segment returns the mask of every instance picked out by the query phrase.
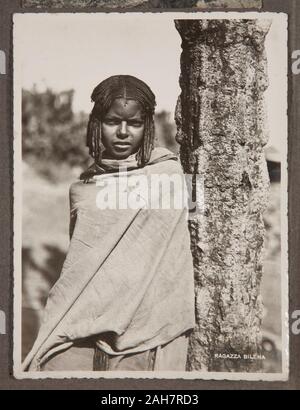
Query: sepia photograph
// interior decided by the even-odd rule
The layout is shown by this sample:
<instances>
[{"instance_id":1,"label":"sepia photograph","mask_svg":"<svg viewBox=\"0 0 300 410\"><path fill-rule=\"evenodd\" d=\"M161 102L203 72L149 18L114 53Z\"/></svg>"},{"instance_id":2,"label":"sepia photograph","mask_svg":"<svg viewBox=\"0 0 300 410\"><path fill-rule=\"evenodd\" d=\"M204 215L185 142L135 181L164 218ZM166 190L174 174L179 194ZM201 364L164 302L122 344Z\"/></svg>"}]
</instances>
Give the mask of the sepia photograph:
<instances>
[{"instance_id":1,"label":"sepia photograph","mask_svg":"<svg viewBox=\"0 0 300 410\"><path fill-rule=\"evenodd\" d=\"M169 378L219 380L288 380L288 342L287 131L287 15L280 13L234 12L169 12L162 13L14 13L13 47L14 62L14 377L19 378Z\"/></svg>"}]
</instances>

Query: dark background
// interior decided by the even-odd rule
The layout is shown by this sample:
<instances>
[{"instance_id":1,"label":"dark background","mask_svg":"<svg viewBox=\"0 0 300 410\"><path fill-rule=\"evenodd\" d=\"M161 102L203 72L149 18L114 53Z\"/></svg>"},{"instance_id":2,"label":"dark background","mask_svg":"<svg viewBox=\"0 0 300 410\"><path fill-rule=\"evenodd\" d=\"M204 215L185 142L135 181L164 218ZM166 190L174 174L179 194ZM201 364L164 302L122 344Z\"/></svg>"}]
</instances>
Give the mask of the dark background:
<instances>
[{"instance_id":1,"label":"dark background","mask_svg":"<svg viewBox=\"0 0 300 410\"><path fill-rule=\"evenodd\" d=\"M12 85L12 12L21 12L20 1L1 1L0 25L1 29L0 48L5 51L8 58L7 65L7 75L0 75L0 93L1 97L0 116L0 138L1 190L0 213L1 222L0 249L0 272L1 276L0 299L0 309L6 313L7 323L7 335L0 335L0 388L5 389L44 389L53 388L64 389L68 388L77 389L205 389L229 388L233 389L248 388L259 389L264 388L287 389L300 387L300 366L299 362L300 344L300 337L290 335L290 382L244 382L222 381L184 380L103 380L31 380L15 381L12 375L13 327L13 185L13 163L12 159L13 149L12 104L13 100ZM298 251L300 230L300 215L298 211L298 200L300 196L300 188L298 182L300 175L300 142L297 136L298 132L297 118L299 118L299 87L296 76L291 75L289 99L290 105L289 113L290 117L289 154L289 255L290 301L290 313L300 308L299 286L300 282L298 273L300 258ZM300 17L300 5L296 6L297 0L265 0L263 11L277 11L290 12L290 52L295 49L300 49L300 35L298 22ZM75 11L71 8L60 11Z\"/></svg>"}]
</instances>

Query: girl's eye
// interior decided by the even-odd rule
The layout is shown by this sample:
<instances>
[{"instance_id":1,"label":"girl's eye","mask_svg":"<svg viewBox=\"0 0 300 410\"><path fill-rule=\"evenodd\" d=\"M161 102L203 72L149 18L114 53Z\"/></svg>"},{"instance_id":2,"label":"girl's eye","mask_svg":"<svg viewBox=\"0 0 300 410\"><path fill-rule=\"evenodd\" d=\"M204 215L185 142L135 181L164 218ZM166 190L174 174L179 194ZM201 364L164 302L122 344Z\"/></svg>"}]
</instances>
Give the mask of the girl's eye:
<instances>
[{"instance_id":1,"label":"girl's eye","mask_svg":"<svg viewBox=\"0 0 300 410\"><path fill-rule=\"evenodd\" d=\"M141 122L131 122L127 124L130 126L136 127L140 127L144 124Z\"/></svg>"},{"instance_id":2,"label":"girl's eye","mask_svg":"<svg viewBox=\"0 0 300 410\"><path fill-rule=\"evenodd\" d=\"M104 120L104 123L107 125L112 125L110 126L117 125L119 124L119 122L115 120L111 120L107 119L109 120Z\"/></svg>"},{"instance_id":3,"label":"girl's eye","mask_svg":"<svg viewBox=\"0 0 300 410\"><path fill-rule=\"evenodd\" d=\"M104 123L107 125L112 126L118 126L121 122L121 121L113 119L104 119ZM127 124L129 126L135 127L137 128L142 126L143 124L143 122L137 121L131 121L133 122L128 121Z\"/></svg>"}]
</instances>

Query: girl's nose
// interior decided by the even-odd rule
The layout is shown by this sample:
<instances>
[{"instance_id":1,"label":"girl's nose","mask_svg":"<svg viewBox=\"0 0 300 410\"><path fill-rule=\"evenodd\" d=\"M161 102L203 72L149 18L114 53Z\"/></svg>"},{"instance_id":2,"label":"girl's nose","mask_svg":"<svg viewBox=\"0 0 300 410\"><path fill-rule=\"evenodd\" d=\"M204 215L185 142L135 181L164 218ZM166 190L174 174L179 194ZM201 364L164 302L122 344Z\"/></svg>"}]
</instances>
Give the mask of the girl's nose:
<instances>
[{"instance_id":1,"label":"girl's nose","mask_svg":"<svg viewBox=\"0 0 300 410\"><path fill-rule=\"evenodd\" d=\"M120 136L127 137L128 135L127 123L126 121L122 121L119 128L118 133Z\"/></svg>"}]
</instances>

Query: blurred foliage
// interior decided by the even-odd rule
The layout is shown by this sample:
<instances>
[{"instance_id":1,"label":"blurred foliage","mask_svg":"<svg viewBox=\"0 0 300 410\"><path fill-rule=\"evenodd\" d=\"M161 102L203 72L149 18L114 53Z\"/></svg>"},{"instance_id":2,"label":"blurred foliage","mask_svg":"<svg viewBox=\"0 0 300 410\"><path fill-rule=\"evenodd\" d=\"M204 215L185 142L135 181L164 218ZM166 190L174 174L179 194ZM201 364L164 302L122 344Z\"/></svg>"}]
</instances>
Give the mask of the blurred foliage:
<instances>
[{"instance_id":1,"label":"blurred foliage","mask_svg":"<svg viewBox=\"0 0 300 410\"><path fill-rule=\"evenodd\" d=\"M56 93L49 89L42 93L32 88L32 91L23 90L22 97L22 147L24 160L32 161L37 160L42 162L45 166L50 163L53 165L63 163L72 166L76 165L84 167L88 160L87 150L85 146L85 134L88 117L85 113L74 114L72 109L73 95L73 90Z\"/></svg>"},{"instance_id":2,"label":"blurred foliage","mask_svg":"<svg viewBox=\"0 0 300 410\"><path fill-rule=\"evenodd\" d=\"M179 150L179 146L175 139L176 132L176 128L175 121L171 119L171 114L164 110L155 114L155 123L156 141L156 145L165 147L176 154Z\"/></svg>"}]
</instances>

